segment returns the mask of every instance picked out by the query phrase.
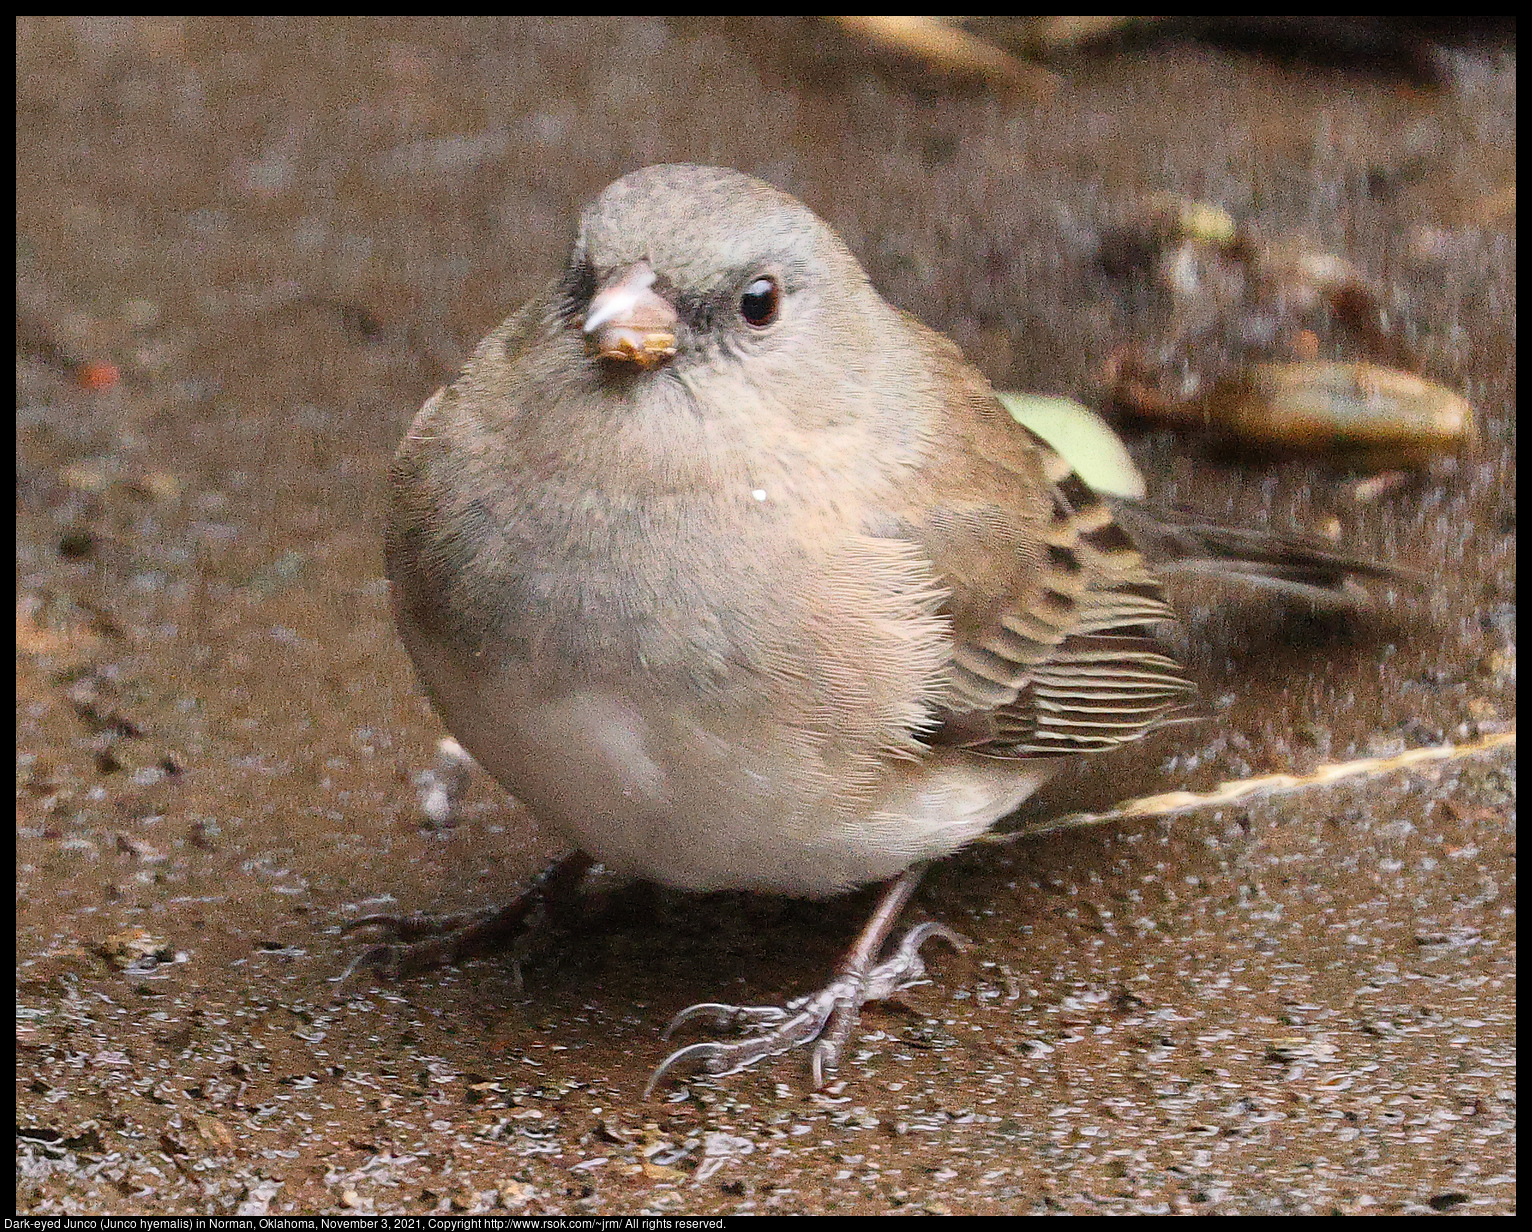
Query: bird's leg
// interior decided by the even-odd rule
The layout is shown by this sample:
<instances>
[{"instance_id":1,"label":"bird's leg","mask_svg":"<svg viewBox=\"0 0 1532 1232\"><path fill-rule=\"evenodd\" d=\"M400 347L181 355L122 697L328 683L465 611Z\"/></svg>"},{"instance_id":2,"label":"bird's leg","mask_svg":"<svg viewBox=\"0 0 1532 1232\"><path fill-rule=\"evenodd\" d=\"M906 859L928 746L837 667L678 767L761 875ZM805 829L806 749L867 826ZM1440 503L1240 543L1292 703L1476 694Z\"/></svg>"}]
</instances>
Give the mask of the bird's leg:
<instances>
[{"instance_id":1,"label":"bird's leg","mask_svg":"<svg viewBox=\"0 0 1532 1232\"><path fill-rule=\"evenodd\" d=\"M924 973L919 947L932 936L940 936L960 950L964 940L942 924L924 923L908 931L888 958L876 961L901 912L916 889L927 865L918 863L889 884L874 911L828 985L816 993L790 1001L784 1006L736 1006L719 1003L700 1003L680 1012L665 1029L665 1039L685 1023L705 1018L721 1029L740 1027L754 1033L736 1042L700 1042L675 1051L657 1068L645 1091L646 1098L667 1076L679 1072L701 1072L716 1076L736 1073L768 1057L813 1043L811 1064L814 1088L823 1087L825 1073L837 1070L845 1045L860 1019L861 1007L869 1001L884 999L918 981Z\"/></svg>"},{"instance_id":2,"label":"bird's leg","mask_svg":"<svg viewBox=\"0 0 1532 1232\"><path fill-rule=\"evenodd\" d=\"M335 981L342 981L361 967L371 967L393 978L458 961L466 956L499 947L527 927L529 918L546 905L567 905L574 897L579 883L595 861L578 850L547 867L520 896L501 906L454 914L373 914L351 921L342 928L343 935L364 928L377 929L382 939L359 955Z\"/></svg>"}]
</instances>

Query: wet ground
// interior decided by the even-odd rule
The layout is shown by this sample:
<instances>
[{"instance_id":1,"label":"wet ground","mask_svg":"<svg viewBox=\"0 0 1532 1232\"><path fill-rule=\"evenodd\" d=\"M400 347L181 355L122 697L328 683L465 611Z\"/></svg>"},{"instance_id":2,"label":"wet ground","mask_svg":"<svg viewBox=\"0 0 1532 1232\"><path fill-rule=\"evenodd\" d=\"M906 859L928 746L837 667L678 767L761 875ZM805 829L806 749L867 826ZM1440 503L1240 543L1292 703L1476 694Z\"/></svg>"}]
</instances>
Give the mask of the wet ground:
<instances>
[{"instance_id":1,"label":"wet ground","mask_svg":"<svg viewBox=\"0 0 1532 1232\"><path fill-rule=\"evenodd\" d=\"M836 224L889 298L952 335L1003 386L1088 392L1103 358L1146 326L1093 259L1100 231L1161 190L1220 203L1271 235L1301 234L1381 278L1429 374L1471 397L1482 422L1478 452L1363 505L1323 465L1219 460L1166 432L1129 438L1156 494L1234 521L1315 528L1337 518L1346 542L1429 574L1423 596L1381 593L1375 615L1338 617L1203 594L1180 595L1213 723L1179 729L1055 786L1029 816L1514 730L1515 59L1493 48L1439 53L1440 84L1160 42L1083 62L1045 103L938 88L873 62L830 28L800 23L22 20L18 38L18 1209L31 1212L558 1211L581 1212L1508 1212L1514 1208L1514 746L1278 798L971 851L932 872L912 909L973 939L963 955L931 947L932 982L868 1012L839 1083L810 1095L799 1058L641 1098L670 1014L699 998L771 1002L818 986L869 905L865 894L825 905L613 889L576 926L511 953L405 981L332 983L352 952L337 930L361 909L461 909L507 898L561 847L489 782L476 782L454 830L425 828L412 781L441 735L392 632L380 562L380 496L386 460L410 415L483 334L558 266L578 205L622 172L656 160L723 162L783 184Z\"/></svg>"}]
</instances>

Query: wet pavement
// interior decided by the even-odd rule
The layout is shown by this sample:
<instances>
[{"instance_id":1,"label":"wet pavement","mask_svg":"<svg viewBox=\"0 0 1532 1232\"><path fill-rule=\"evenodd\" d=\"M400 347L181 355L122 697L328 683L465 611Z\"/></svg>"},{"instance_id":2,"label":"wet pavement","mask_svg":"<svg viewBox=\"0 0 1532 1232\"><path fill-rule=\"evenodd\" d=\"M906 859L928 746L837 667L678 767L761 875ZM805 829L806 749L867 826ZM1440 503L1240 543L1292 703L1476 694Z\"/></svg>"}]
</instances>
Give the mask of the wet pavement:
<instances>
[{"instance_id":1,"label":"wet pavement","mask_svg":"<svg viewBox=\"0 0 1532 1232\"><path fill-rule=\"evenodd\" d=\"M932 871L911 909L972 939L961 955L930 946L931 982L867 1012L838 1083L810 1095L800 1057L640 1098L671 1013L699 999L772 1002L818 987L869 905L868 892L826 904L610 887L578 923L503 954L397 983L335 979L354 952L338 928L366 909L457 910L506 899L562 848L489 781L476 780L453 829L426 826L413 782L441 734L392 631L381 572L379 508L387 457L413 412L483 334L558 267L579 205L620 173L656 160L720 162L774 180L837 225L887 297L952 335L1001 386L1089 395L1104 357L1146 329L1140 307L1096 266L1098 236L1157 191L1217 202L1269 235L1300 234L1382 279L1428 374L1474 401L1479 448L1365 504L1322 464L1229 459L1170 432L1128 436L1153 493L1231 522L1340 530L1345 543L1428 574L1423 595L1381 590L1372 615L1333 615L1183 589L1192 663L1214 722L1173 730L1055 783L1027 817L1514 731L1515 62L1494 48L1439 53L1442 86L1164 43L1084 62L1044 104L940 88L887 69L831 28L798 22L23 19L18 26L18 1210L33 1212L901 1212L1507 1213L1514 1209L1514 744L1294 794L971 850Z\"/></svg>"}]
</instances>

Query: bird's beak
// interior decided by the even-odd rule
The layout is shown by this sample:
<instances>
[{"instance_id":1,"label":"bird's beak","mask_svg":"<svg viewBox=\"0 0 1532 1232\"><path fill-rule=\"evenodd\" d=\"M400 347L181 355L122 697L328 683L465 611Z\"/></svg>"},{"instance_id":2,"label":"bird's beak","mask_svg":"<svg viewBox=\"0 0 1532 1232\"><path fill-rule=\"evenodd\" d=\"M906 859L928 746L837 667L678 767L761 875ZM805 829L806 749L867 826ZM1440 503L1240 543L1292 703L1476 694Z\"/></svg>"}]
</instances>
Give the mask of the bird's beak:
<instances>
[{"instance_id":1,"label":"bird's beak","mask_svg":"<svg viewBox=\"0 0 1532 1232\"><path fill-rule=\"evenodd\" d=\"M652 289L656 276L647 261L641 261L614 271L594 294L582 325L588 350L604 359L630 362L647 371L655 369L676 355L679 318L674 306Z\"/></svg>"}]
</instances>

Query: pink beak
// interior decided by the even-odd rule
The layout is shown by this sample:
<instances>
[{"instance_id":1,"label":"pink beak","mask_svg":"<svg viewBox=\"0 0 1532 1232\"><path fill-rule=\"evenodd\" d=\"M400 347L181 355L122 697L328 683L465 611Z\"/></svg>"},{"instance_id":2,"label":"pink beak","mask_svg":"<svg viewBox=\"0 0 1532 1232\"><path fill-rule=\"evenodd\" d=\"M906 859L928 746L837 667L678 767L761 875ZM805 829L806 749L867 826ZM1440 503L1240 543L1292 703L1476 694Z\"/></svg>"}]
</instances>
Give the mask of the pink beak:
<instances>
[{"instance_id":1,"label":"pink beak","mask_svg":"<svg viewBox=\"0 0 1532 1232\"><path fill-rule=\"evenodd\" d=\"M594 294L582 325L589 351L605 359L635 363L643 370L653 370L674 356L677 349L678 314L672 305L652 289L656 276L647 261L641 261L614 271Z\"/></svg>"}]
</instances>

